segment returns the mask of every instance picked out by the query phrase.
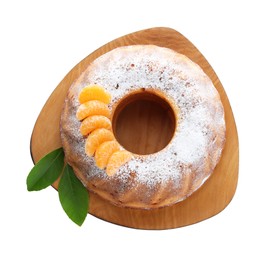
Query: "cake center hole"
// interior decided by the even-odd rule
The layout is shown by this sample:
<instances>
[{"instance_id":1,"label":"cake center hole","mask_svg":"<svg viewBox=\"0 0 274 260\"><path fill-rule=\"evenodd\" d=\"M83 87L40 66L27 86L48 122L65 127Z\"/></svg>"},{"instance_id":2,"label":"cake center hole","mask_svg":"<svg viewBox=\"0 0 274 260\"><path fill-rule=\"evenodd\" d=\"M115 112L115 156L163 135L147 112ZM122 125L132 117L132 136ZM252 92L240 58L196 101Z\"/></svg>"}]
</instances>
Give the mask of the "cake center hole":
<instances>
[{"instance_id":1,"label":"cake center hole","mask_svg":"<svg viewBox=\"0 0 274 260\"><path fill-rule=\"evenodd\" d=\"M119 143L127 150L135 154L144 155L155 153L161 150L168 145L174 135L176 123L174 112L169 103L163 98L147 91L142 91L130 95L121 100L117 106L114 113L112 123L114 135Z\"/></svg>"}]
</instances>

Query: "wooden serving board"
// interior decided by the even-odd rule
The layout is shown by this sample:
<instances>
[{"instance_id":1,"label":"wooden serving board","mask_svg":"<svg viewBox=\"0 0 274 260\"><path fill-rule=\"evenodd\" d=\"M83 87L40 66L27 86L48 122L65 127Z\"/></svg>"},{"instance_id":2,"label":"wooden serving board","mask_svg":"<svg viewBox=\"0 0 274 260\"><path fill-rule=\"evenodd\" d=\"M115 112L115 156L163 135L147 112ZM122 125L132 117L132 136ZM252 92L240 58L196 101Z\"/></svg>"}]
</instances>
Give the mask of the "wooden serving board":
<instances>
[{"instance_id":1,"label":"wooden serving board","mask_svg":"<svg viewBox=\"0 0 274 260\"><path fill-rule=\"evenodd\" d=\"M187 199L172 206L156 209L148 210L123 208L112 205L95 194L90 191L90 203L89 210L90 214L107 221L129 227L144 229L166 229L180 227L196 223L213 216L220 212L229 204L236 190L238 176L239 156L238 136L235 122L228 98L222 85L214 71L208 62L195 46L187 39L182 35L173 29L160 27L148 29L129 34L106 44L88 56L73 68L65 77L53 92L42 109L34 127L31 139L31 153L34 163L51 151L61 146L59 127L60 116L64 100L68 89L72 83L91 62L101 55L117 47L129 45L142 44L152 44L172 49L187 56L193 61L198 64L211 79L219 93L225 110L226 131L226 142L221 159L214 172L201 188L194 193ZM57 189L59 184L56 182L53 186Z\"/></svg>"}]
</instances>

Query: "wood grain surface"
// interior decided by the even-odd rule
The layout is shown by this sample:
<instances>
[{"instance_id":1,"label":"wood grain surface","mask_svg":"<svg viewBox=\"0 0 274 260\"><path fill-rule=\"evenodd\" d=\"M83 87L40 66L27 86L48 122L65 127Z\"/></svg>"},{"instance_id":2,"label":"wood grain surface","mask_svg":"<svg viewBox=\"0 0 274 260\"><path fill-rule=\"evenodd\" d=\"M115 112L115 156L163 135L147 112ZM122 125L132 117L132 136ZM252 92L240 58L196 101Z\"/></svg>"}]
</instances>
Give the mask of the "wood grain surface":
<instances>
[{"instance_id":1,"label":"wood grain surface","mask_svg":"<svg viewBox=\"0 0 274 260\"><path fill-rule=\"evenodd\" d=\"M198 64L211 79L219 93L225 110L225 117L227 130L226 135L226 142L221 159L210 178L206 181L202 187L185 200L172 206L156 209L148 210L125 208L115 206L102 199L94 193L90 192L90 205L89 210L90 214L107 221L128 227L144 229L164 229L175 228L193 224L211 217L222 211L229 203L233 197L236 189L238 177L239 157L238 135L235 122L228 98L222 85L213 69L204 57L194 45L182 35L173 29L160 27L143 30L124 36L106 44L88 56L73 68L60 83L53 92L42 109L36 122L32 134L30 148L34 164L47 153L61 146L59 128L59 124L63 103L68 89L72 83L88 65L88 64L101 55L117 47L122 46L140 44L152 44L172 49L187 56L193 61ZM57 190L58 186L58 181L53 185Z\"/></svg>"},{"instance_id":2,"label":"wood grain surface","mask_svg":"<svg viewBox=\"0 0 274 260\"><path fill-rule=\"evenodd\" d=\"M142 154L140 155L156 153L161 150L169 144L174 134L176 126L176 120L173 108L169 104L169 103L160 97L148 91L141 90L123 98L115 109L115 112L112 118L112 128L117 141L127 150L136 154Z\"/></svg>"}]
</instances>

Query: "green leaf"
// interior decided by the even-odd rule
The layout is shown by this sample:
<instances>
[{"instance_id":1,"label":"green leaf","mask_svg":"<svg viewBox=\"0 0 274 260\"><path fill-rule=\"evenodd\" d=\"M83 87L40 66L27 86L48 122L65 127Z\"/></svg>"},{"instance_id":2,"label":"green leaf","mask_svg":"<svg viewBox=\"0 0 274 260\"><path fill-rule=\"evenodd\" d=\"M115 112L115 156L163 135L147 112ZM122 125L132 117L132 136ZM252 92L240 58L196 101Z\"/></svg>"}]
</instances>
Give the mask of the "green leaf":
<instances>
[{"instance_id":1,"label":"green leaf","mask_svg":"<svg viewBox=\"0 0 274 260\"><path fill-rule=\"evenodd\" d=\"M37 162L30 172L27 178L27 187L28 191L36 191L41 190L47 187L53 183L55 181L56 181L61 174L64 166L64 153L62 147L51 152L42 158L42 159Z\"/></svg>"},{"instance_id":2,"label":"green leaf","mask_svg":"<svg viewBox=\"0 0 274 260\"><path fill-rule=\"evenodd\" d=\"M66 165L62 176L59 184L58 191L60 201L63 208L66 213L70 219L78 225L81 226L85 219L87 215L88 211L89 199L89 195L87 190L81 182L75 175L70 165Z\"/></svg>"}]
</instances>

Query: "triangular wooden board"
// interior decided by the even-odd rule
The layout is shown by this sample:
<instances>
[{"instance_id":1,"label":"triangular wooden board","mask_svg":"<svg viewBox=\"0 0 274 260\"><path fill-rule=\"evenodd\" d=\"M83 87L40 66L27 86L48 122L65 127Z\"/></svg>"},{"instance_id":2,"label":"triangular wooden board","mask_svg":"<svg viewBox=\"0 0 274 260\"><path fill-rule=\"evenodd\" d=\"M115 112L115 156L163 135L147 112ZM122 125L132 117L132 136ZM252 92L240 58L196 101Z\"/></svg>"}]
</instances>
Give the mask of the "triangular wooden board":
<instances>
[{"instance_id":1,"label":"triangular wooden board","mask_svg":"<svg viewBox=\"0 0 274 260\"><path fill-rule=\"evenodd\" d=\"M107 221L129 227L144 229L166 229L180 227L196 223L211 217L222 211L230 202L235 192L238 178L239 154L238 138L236 126L228 98L222 85L214 71L208 62L195 46L187 39L183 35L172 29L159 27L148 29L129 34L106 44L88 56L72 69L55 89L49 98L41 111L34 127L31 139L31 153L34 163L48 153L56 148L61 147L59 124L63 103L68 89L72 83L85 69L89 63L101 55L117 47L129 45L142 44L152 44L169 48L174 50L187 56L193 61L198 64L211 79L219 93L225 110L225 118L227 130L226 135L226 142L222 157L214 172L204 185L188 198L185 200L172 206L150 210L123 208L115 206L102 199L94 193L90 192L90 205L89 210L90 214ZM56 182L53 186L57 189L58 186Z\"/></svg>"}]
</instances>

